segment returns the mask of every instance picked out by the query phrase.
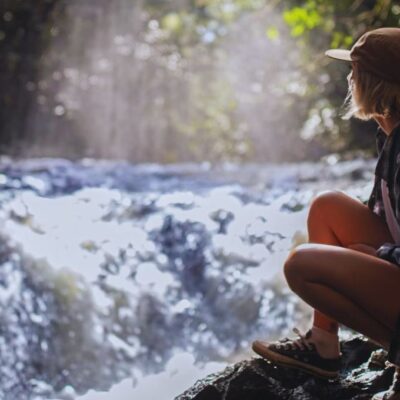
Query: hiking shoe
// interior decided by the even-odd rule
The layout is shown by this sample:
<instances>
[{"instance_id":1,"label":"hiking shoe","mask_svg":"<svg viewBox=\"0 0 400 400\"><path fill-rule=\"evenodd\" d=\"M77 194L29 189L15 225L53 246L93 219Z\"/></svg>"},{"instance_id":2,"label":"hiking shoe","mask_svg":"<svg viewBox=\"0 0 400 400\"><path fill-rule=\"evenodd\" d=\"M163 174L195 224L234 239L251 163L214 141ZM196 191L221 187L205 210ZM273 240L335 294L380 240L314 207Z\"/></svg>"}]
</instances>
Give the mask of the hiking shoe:
<instances>
[{"instance_id":1,"label":"hiking shoe","mask_svg":"<svg viewBox=\"0 0 400 400\"><path fill-rule=\"evenodd\" d=\"M395 374L394 372L393 380L392 384L387 391L377 393L377 394L372 397L372 400L400 400L400 367L396 367Z\"/></svg>"},{"instance_id":2,"label":"hiking shoe","mask_svg":"<svg viewBox=\"0 0 400 400\"><path fill-rule=\"evenodd\" d=\"M262 357L280 365L301 370L321 378L330 379L335 379L338 375L340 367L340 357L334 359L321 357L317 351L315 344L308 340L312 335L311 329L303 336L296 327L292 330L300 337L296 339L290 339L286 338L272 343L257 340L252 343L252 349Z\"/></svg>"}]
</instances>

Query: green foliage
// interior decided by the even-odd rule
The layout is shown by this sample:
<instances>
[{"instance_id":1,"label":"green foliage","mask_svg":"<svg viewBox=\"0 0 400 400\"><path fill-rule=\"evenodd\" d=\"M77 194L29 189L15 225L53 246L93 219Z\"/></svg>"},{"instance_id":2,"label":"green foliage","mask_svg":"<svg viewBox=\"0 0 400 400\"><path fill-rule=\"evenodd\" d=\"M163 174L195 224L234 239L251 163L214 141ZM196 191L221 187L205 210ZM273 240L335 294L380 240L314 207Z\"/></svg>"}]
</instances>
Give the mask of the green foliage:
<instances>
[{"instance_id":1,"label":"green foliage","mask_svg":"<svg viewBox=\"0 0 400 400\"><path fill-rule=\"evenodd\" d=\"M172 33L178 34L182 31L183 25L183 20L182 15L172 12L167 14L161 19L161 26L163 29Z\"/></svg>"},{"instance_id":2,"label":"green foliage","mask_svg":"<svg viewBox=\"0 0 400 400\"><path fill-rule=\"evenodd\" d=\"M350 130L349 122L341 120L339 111L347 90L347 83L346 76L349 70L348 66L344 63L327 60L322 53L329 48L351 48L352 44L366 31L384 26L400 26L400 8L397 1L384 0L372 1L346 0L282 0L277 3L277 8L282 14L283 19L302 49L302 62L299 66L307 80L308 87L315 89L308 91L307 100L310 105L309 115L321 114L323 110L320 105L324 104L324 109L329 108L336 111L335 126L318 126L315 133L332 149L340 151L361 143L370 149L374 149L374 135L367 135L364 128L375 129L372 125L367 126L357 121L352 121ZM328 73L329 80L323 77ZM325 85L321 85L321 81L326 81Z\"/></svg>"},{"instance_id":3,"label":"green foliage","mask_svg":"<svg viewBox=\"0 0 400 400\"><path fill-rule=\"evenodd\" d=\"M302 97L303 104L307 104L308 111L303 117L304 125L311 126L307 122L308 118L315 120L315 115L332 115L331 119L320 118L321 122L315 129L315 135L331 149L339 151L347 148L355 143L365 143L367 147L373 148L373 135L369 136L371 140L366 142L363 127L356 121L352 122L352 132L348 131L349 123L341 119L340 114L341 106L347 90L346 75L349 69L346 65L328 61L323 54L327 48L350 48L356 39L367 30L383 26L400 26L400 5L395 1L384 0L372 1L346 0L277 0L269 2L254 0L198 0L190 2L184 16L174 9L173 20L168 13L169 24L162 23L163 27L169 26L168 30L174 34L174 38L183 57L190 53L188 48L197 45L216 46L218 41L235 21L245 13L257 13L267 7L274 12L279 12L284 23L301 50L301 58L298 65L304 80L306 88ZM218 115L235 115L226 107L221 107L218 101L206 101L207 96L196 95L197 102L196 108L199 112L198 120L193 120L193 127L188 131L219 132L217 136L226 140L227 136L217 123L218 117L209 112L211 104ZM266 40L277 43L288 34L281 26L268 24L265 29ZM213 95L218 99L221 92L216 90ZM206 91L206 85L200 84L200 88ZM169 14L173 2L169 2ZM188 14L193 19L187 19Z\"/></svg>"},{"instance_id":4,"label":"green foliage","mask_svg":"<svg viewBox=\"0 0 400 400\"><path fill-rule=\"evenodd\" d=\"M367 30L384 26L400 26L400 7L396 1L383 0L373 1L343 0L339 1L331 0L305 0L301 1L293 0L281 0L276 7L281 8L284 20L291 29L293 36L300 38L313 30L315 35L321 35L329 37L333 47L344 46L350 46L354 41L358 37ZM314 40L310 38L308 45L313 49Z\"/></svg>"},{"instance_id":5,"label":"green foliage","mask_svg":"<svg viewBox=\"0 0 400 400\"><path fill-rule=\"evenodd\" d=\"M332 37L330 48L340 48L342 47L345 48L350 48L354 41L353 37L350 35L343 32L333 32Z\"/></svg>"},{"instance_id":6,"label":"green foliage","mask_svg":"<svg viewBox=\"0 0 400 400\"><path fill-rule=\"evenodd\" d=\"M135 126L144 149L153 149L153 138L147 139L150 132L157 132L158 148L155 160L174 161L193 159L248 159L254 150L262 152L268 145L265 132L275 132L287 138L288 144L302 138L306 141L317 140L318 144L331 150L340 151L362 144L367 148L372 145L373 134L370 141L356 122L350 123L342 120L338 112L347 90L346 76L348 65L327 60L323 52L329 48L349 48L359 36L367 30L383 26L400 26L400 4L395 0L369 0L233 0L109 0L65 2L58 0L4 0L0 6L0 38L2 65L0 80L0 99L1 143L12 143L40 131L63 132L64 137L79 129L67 105L61 104L67 111L62 115L53 115L63 98L58 95L60 86L71 83L71 69L93 65L93 59L104 59L105 69L109 68L111 76L90 70L81 72L84 82L77 82L74 89L82 106L97 105L93 82L111 79L105 86L123 94L123 105L134 103L138 92L137 116L139 121ZM248 16L261 25L261 38L271 51L292 41L296 43L296 55L288 52L283 64L299 69L294 78L288 72L284 79L274 79L286 70L251 71L253 58L257 60L256 50L236 56L229 53L229 36L238 25L243 29L240 38L249 39L248 48L253 49L250 34L253 27L243 22ZM241 59L233 78L227 76L226 66L241 57L250 59ZM270 106L272 101L277 119L263 119L264 108ZM81 9L82 17L72 22L66 8ZM96 34L105 43L104 55L99 48L91 50ZM108 112L117 121L121 116L111 100ZM120 79L127 59L132 63L132 72ZM280 120L279 110L285 110L290 117ZM84 152L86 146L77 140L74 146ZM75 46L74 58L68 56L71 43ZM70 102L78 114L79 103ZM118 32L120 19L127 19ZM299 135L303 127L308 128L307 134ZM247 120L242 119L241 108L245 110ZM106 43L114 43L115 49L108 48ZM116 37L107 36L111 31L116 33ZM65 75L64 66L71 66ZM136 154L145 154L141 147ZM271 124L263 127L263 120ZM309 131L314 126L314 137ZM157 118L150 116L155 110ZM136 59L135 52L142 54Z\"/></svg>"},{"instance_id":7,"label":"green foliage","mask_svg":"<svg viewBox=\"0 0 400 400\"><path fill-rule=\"evenodd\" d=\"M273 41L278 39L279 37L279 31L276 27L272 26L269 26L266 31L266 35L268 39Z\"/></svg>"},{"instance_id":8,"label":"green foliage","mask_svg":"<svg viewBox=\"0 0 400 400\"><path fill-rule=\"evenodd\" d=\"M321 16L315 8L315 2L308 2L305 7L295 7L290 9L283 12L283 18L286 23L291 27L291 32L292 36L297 37L301 36L306 32L314 29L320 26L322 20ZM312 4L314 7L310 7Z\"/></svg>"},{"instance_id":9,"label":"green foliage","mask_svg":"<svg viewBox=\"0 0 400 400\"><path fill-rule=\"evenodd\" d=\"M193 76L191 80L190 93L190 97L192 101L192 115L190 119L185 122L177 124L179 132L186 137L192 154L194 158L200 160L206 153L209 160L223 160L227 159L239 161L246 158L248 149L248 144L239 124L235 120L235 113L237 106L232 89L229 82L210 76L207 84L200 76Z\"/></svg>"}]
</instances>

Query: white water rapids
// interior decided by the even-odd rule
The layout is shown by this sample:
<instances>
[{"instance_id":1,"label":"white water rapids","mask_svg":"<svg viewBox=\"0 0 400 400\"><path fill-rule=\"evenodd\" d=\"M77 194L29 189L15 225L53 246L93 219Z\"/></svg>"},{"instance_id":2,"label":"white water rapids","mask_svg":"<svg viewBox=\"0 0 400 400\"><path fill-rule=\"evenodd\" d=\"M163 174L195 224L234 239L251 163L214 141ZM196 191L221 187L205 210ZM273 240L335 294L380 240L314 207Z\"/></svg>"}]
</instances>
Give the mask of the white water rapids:
<instances>
[{"instance_id":1,"label":"white water rapids","mask_svg":"<svg viewBox=\"0 0 400 400\"><path fill-rule=\"evenodd\" d=\"M251 355L250 344L255 337L276 337L288 334L295 323L304 323L305 308L287 288L282 277L282 265L292 247L307 240L306 220L309 203L319 191L336 188L362 200L368 199L372 186L374 160L293 164L210 167L206 165L136 166L125 163L85 160L74 163L63 160L45 159L17 161L4 158L0 164L0 279L1 335L0 397L6 400L47 399L105 400L118 399L172 399L206 374L219 370L229 363Z\"/></svg>"}]
</instances>

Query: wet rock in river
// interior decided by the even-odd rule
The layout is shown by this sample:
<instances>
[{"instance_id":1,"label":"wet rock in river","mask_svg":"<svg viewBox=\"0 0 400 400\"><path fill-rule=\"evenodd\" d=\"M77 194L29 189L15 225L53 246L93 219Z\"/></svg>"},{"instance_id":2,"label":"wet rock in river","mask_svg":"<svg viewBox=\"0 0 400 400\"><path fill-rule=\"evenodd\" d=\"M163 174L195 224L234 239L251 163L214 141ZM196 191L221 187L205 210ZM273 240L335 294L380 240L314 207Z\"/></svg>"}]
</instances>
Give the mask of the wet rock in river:
<instances>
[{"instance_id":1,"label":"wet rock in river","mask_svg":"<svg viewBox=\"0 0 400 400\"><path fill-rule=\"evenodd\" d=\"M218 233L221 234L226 234L227 232L227 227L232 220L234 220L234 215L232 212L220 209L216 211L212 213L211 212L210 218L219 224Z\"/></svg>"},{"instance_id":2,"label":"wet rock in river","mask_svg":"<svg viewBox=\"0 0 400 400\"><path fill-rule=\"evenodd\" d=\"M165 254L169 261L169 269L177 273L181 274L183 285L188 292L192 293L203 289L204 283L204 274L208 261L205 251L210 241L210 235L202 223L189 221L181 222L168 215L159 231L153 231L150 235L157 244L163 254Z\"/></svg>"}]
</instances>

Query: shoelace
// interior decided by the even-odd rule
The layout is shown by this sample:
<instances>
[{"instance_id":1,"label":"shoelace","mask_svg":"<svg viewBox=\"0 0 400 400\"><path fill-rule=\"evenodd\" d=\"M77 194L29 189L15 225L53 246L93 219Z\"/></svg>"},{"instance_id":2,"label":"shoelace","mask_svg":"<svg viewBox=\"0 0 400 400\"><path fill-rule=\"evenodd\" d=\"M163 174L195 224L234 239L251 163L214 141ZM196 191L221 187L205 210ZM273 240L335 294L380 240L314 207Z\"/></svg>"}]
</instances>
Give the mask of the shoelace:
<instances>
[{"instance_id":1,"label":"shoelace","mask_svg":"<svg viewBox=\"0 0 400 400\"><path fill-rule=\"evenodd\" d=\"M286 338L281 341L281 343L285 349L286 350L292 350L297 348L301 350L312 350L313 348L313 344L311 344L308 340L308 339L311 335L311 331L308 331L305 335L301 334L299 330L296 327L291 330L299 337L296 339L290 339Z\"/></svg>"}]
</instances>

